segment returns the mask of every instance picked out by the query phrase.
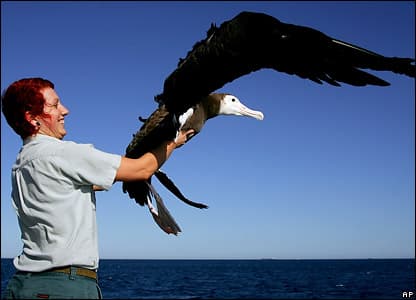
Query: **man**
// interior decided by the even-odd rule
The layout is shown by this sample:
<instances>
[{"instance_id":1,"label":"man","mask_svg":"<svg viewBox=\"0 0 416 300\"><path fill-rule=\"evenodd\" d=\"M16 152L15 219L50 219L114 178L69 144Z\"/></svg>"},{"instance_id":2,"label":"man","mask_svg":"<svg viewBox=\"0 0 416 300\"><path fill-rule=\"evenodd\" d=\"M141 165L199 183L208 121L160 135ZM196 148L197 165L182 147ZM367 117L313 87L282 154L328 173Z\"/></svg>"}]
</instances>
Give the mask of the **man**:
<instances>
[{"instance_id":1,"label":"man","mask_svg":"<svg viewBox=\"0 0 416 300\"><path fill-rule=\"evenodd\" d=\"M23 144L12 170L12 203L16 211L22 235L23 252L12 261L18 272L9 281L5 294L5 298L102 298L96 275L99 261L95 211L96 202L94 190L102 189L109 190L115 181L132 181L147 180L168 158L176 147L183 145L186 141L186 136L194 131L181 132L175 142L170 141L136 159L127 158L119 155L103 152L88 144L80 144L62 140L66 134L64 121L69 112L57 94L51 81L40 78L25 78L17 81L10 85L2 95L2 110L8 123L23 140Z\"/></svg>"}]
</instances>

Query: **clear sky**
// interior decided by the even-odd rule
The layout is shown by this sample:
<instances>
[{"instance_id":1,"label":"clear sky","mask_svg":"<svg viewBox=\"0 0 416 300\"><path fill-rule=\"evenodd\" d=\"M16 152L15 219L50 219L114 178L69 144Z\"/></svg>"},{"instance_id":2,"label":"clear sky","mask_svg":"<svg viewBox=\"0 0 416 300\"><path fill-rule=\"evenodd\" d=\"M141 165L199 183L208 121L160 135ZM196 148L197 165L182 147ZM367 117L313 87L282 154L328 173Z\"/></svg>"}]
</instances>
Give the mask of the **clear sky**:
<instances>
[{"instance_id":1,"label":"clear sky","mask_svg":"<svg viewBox=\"0 0 416 300\"><path fill-rule=\"evenodd\" d=\"M174 152L163 168L190 199L208 204L210 209L200 210L186 205L156 184L167 206L183 231L179 236L167 235L155 224L147 209L139 206L122 191L121 183L116 183L111 190L97 194L100 258L166 259L171 258L274 258L282 259L359 258L410 258L415 254L415 131L415 80L387 72L373 72L392 84L388 87L361 87L320 85L294 76L269 70L263 70L240 78L224 86L220 91L234 93L245 105L265 113L264 121L243 117L218 117L208 121L201 133L186 145ZM94 144L96 148L121 155L140 125L139 116L146 117L157 107L152 97L161 92L164 80L197 41L203 39L212 21L218 25L244 10L268 13L284 22L313 27L335 38L352 43L387 56L415 57L415 5L414 1L346 2L249 2L15 2L1 1L1 91L17 79L38 76L52 80L63 103L71 112L66 118L67 140ZM1 257L14 257L21 252L20 232L10 198L10 171L22 141L10 128L1 116Z\"/></svg>"}]
</instances>

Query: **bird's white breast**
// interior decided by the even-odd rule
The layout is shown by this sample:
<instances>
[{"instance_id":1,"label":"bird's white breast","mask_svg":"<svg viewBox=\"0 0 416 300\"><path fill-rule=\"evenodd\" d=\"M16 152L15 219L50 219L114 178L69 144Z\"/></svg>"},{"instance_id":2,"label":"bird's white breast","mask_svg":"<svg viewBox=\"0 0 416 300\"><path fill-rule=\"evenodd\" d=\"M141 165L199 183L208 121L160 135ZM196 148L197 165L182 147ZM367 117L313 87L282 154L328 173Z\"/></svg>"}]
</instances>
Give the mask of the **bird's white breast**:
<instances>
[{"instance_id":1,"label":"bird's white breast","mask_svg":"<svg viewBox=\"0 0 416 300\"><path fill-rule=\"evenodd\" d=\"M183 126L187 121L193 114L194 113L194 109L193 108L189 108L186 112L179 116L179 123L180 125L179 130L182 129Z\"/></svg>"}]
</instances>

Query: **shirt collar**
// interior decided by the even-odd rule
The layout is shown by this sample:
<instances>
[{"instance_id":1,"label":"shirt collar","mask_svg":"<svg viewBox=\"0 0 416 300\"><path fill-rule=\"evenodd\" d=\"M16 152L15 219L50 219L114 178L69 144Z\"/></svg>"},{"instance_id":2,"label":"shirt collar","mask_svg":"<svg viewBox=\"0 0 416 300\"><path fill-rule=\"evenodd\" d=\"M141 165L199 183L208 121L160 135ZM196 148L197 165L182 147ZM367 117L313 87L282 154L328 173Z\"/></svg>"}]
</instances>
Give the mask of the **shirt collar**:
<instances>
[{"instance_id":1,"label":"shirt collar","mask_svg":"<svg viewBox=\"0 0 416 300\"><path fill-rule=\"evenodd\" d=\"M25 145L33 141L42 141L51 140L49 141L55 140L53 141L60 140L54 137L42 134L36 134L37 135L26 137L23 141L23 145Z\"/></svg>"}]
</instances>

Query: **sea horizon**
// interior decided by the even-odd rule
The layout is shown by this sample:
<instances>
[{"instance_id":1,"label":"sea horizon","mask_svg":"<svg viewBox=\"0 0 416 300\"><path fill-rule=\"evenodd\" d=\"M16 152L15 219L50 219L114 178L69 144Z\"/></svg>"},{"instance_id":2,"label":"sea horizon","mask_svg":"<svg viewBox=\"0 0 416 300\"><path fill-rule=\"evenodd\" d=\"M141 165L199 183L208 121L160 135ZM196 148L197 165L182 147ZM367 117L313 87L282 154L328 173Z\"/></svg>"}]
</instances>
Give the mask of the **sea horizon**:
<instances>
[{"instance_id":1,"label":"sea horizon","mask_svg":"<svg viewBox=\"0 0 416 300\"><path fill-rule=\"evenodd\" d=\"M345 258L316 259L240 258L157 258L135 259L117 258L101 258L98 270L99 284L105 299L188 299L195 298L202 299L317 299L402 299L404 295L415 294L415 258L361 258L357 259ZM11 258L2 258L2 293L15 269Z\"/></svg>"},{"instance_id":2,"label":"sea horizon","mask_svg":"<svg viewBox=\"0 0 416 300\"><path fill-rule=\"evenodd\" d=\"M100 260L407 260L416 259L415 257L393 257L379 258L375 257L361 258L283 258L265 257L263 258L100 258ZM14 257L1 257L1 259L14 259Z\"/></svg>"},{"instance_id":3,"label":"sea horizon","mask_svg":"<svg viewBox=\"0 0 416 300\"><path fill-rule=\"evenodd\" d=\"M109 258L100 258L100 260L407 260L416 259L415 257L393 257L379 258L375 257L375 258L371 257L367 258L276 258L272 257L256 258ZM1 257L1 259L14 259L14 257Z\"/></svg>"}]
</instances>

